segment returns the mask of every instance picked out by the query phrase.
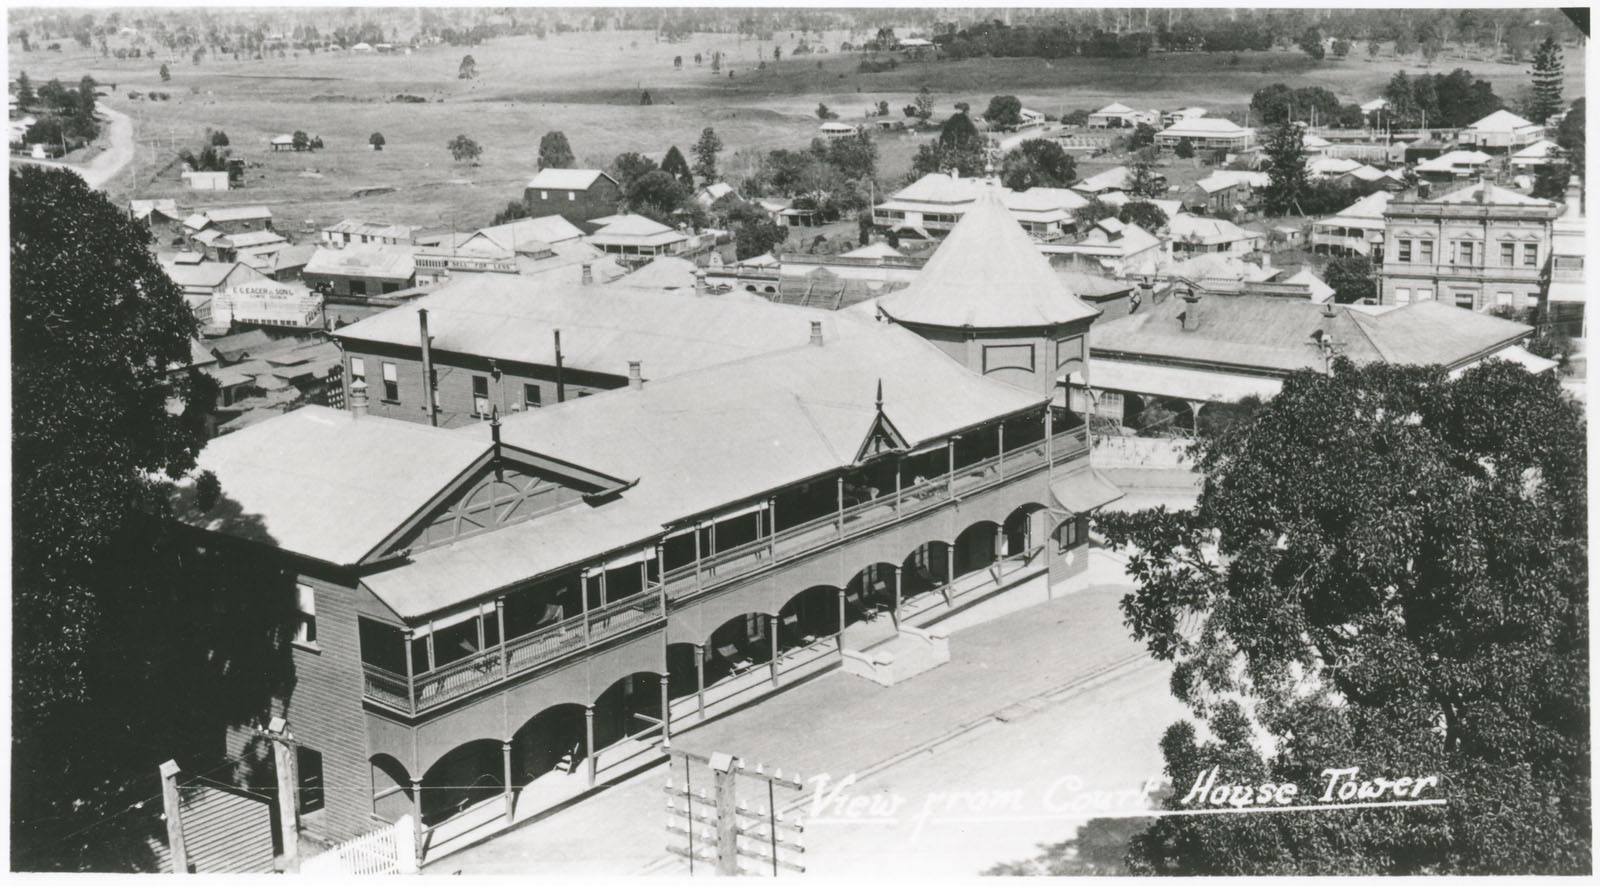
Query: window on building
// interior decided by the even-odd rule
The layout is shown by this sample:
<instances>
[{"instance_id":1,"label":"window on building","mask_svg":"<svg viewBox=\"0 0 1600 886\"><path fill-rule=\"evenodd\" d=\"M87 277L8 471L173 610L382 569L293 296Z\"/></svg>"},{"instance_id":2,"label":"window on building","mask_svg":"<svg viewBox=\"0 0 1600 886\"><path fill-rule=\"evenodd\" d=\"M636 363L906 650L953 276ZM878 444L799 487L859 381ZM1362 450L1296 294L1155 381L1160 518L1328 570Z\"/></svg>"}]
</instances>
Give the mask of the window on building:
<instances>
[{"instance_id":1,"label":"window on building","mask_svg":"<svg viewBox=\"0 0 1600 886\"><path fill-rule=\"evenodd\" d=\"M1470 310L1474 308L1474 294L1469 291L1458 291L1454 293L1455 303L1457 307Z\"/></svg>"},{"instance_id":2,"label":"window on building","mask_svg":"<svg viewBox=\"0 0 1600 886\"><path fill-rule=\"evenodd\" d=\"M1502 291L1496 293L1496 305L1500 307L1514 307L1514 293L1507 291Z\"/></svg>"},{"instance_id":3,"label":"window on building","mask_svg":"<svg viewBox=\"0 0 1600 886\"><path fill-rule=\"evenodd\" d=\"M489 379L485 376L471 376L474 416L487 416L490 410L489 395Z\"/></svg>"},{"instance_id":4,"label":"window on building","mask_svg":"<svg viewBox=\"0 0 1600 886\"><path fill-rule=\"evenodd\" d=\"M1411 301L1411 289L1408 287L1397 287L1394 291L1394 302L1398 305L1408 305Z\"/></svg>"},{"instance_id":5,"label":"window on building","mask_svg":"<svg viewBox=\"0 0 1600 886\"><path fill-rule=\"evenodd\" d=\"M1431 240L1419 240L1418 244L1419 262L1426 264L1432 264L1434 259L1434 242Z\"/></svg>"},{"instance_id":6,"label":"window on building","mask_svg":"<svg viewBox=\"0 0 1600 886\"><path fill-rule=\"evenodd\" d=\"M524 407L529 409L542 407L542 391L539 385L535 384L523 384L523 403Z\"/></svg>"},{"instance_id":7,"label":"window on building","mask_svg":"<svg viewBox=\"0 0 1600 886\"><path fill-rule=\"evenodd\" d=\"M1454 244L1457 257L1452 262L1467 265L1474 265L1476 256L1476 244L1472 241L1459 241Z\"/></svg>"},{"instance_id":8,"label":"window on building","mask_svg":"<svg viewBox=\"0 0 1600 886\"><path fill-rule=\"evenodd\" d=\"M549 200L548 191L540 190L540 200Z\"/></svg>"},{"instance_id":9,"label":"window on building","mask_svg":"<svg viewBox=\"0 0 1600 886\"><path fill-rule=\"evenodd\" d=\"M350 368L351 384L358 380L365 382L366 375L365 368L364 359L360 357L351 357L350 364Z\"/></svg>"},{"instance_id":10,"label":"window on building","mask_svg":"<svg viewBox=\"0 0 1600 886\"><path fill-rule=\"evenodd\" d=\"M1433 300L1434 296L1433 290L1430 288L1420 288L1416 290L1416 301L1429 301Z\"/></svg>"},{"instance_id":11,"label":"window on building","mask_svg":"<svg viewBox=\"0 0 1600 886\"><path fill-rule=\"evenodd\" d=\"M1078 518L1074 517L1063 522L1056 532L1056 538L1059 552L1065 552L1078 545L1080 539Z\"/></svg>"},{"instance_id":12,"label":"window on building","mask_svg":"<svg viewBox=\"0 0 1600 886\"><path fill-rule=\"evenodd\" d=\"M294 641L299 644L315 646L317 641L315 599L314 589L304 584L296 584L296 601L297 617Z\"/></svg>"},{"instance_id":13,"label":"window on building","mask_svg":"<svg viewBox=\"0 0 1600 886\"><path fill-rule=\"evenodd\" d=\"M382 363L383 399L390 402L399 402L399 390L396 364L386 362Z\"/></svg>"},{"instance_id":14,"label":"window on building","mask_svg":"<svg viewBox=\"0 0 1600 886\"><path fill-rule=\"evenodd\" d=\"M299 813L304 814L322 809L324 805L324 778L322 753L301 745L295 747L297 777L299 792L297 807Z\"/></svg>"},{"instance_id":15,"label":"window on building","mask_svg":"<svg viewBox=\"0 0 1600 886\"><path fill-rule=\"evenodd\" d=\"M1412 261L1412 239L1399 239L1397 242L1397 261L1408 263Z\"/></svg>"},{"instance_id":16,"label":"window on building","mask_svg":"<svg viewBox=\"0 0 1600 886\"><path fill-rule=\"evenodd\" d=\"M1533 267L1537 266L1538 256L1538 245L1535 243L1525 243L1523 246L1523 266Z\"/></svg>"},{"instance_id":17,"label":"window on building","mask_svg":"<svg viewBox=\"0 0 1600 886\"><path fill-rule=\"evenodd\" d=\"M1502 242L1500 245L1500 266L1511 266L1515 264L1516 243L1511 242Z\"/></svg>"},{"instance_id":18,"label":"window on building","mask_svg":"<svg viewBox=\"0 0 1600 886\"><path fill-rule=\"evenodd\" d=\"M575 192L568 192L568 198L569 202L575 201Z\"/></svg>"}]
</instances>

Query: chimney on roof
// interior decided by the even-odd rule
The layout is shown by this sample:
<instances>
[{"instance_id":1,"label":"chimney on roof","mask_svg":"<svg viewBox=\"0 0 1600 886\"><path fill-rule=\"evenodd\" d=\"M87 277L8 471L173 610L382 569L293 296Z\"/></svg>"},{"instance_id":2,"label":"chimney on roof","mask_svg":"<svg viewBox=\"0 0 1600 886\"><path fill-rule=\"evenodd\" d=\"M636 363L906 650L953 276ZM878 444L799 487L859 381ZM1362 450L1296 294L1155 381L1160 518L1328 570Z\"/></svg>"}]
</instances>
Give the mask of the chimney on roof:
<instances>
[{"instance_id":1,"label":"chimney on roof","mask_svg":"<svg viewBox=\"0 0 1600 886\"><path fill-rule=\"evenodd\" d=\"M810 336L809 343L814 346L822 346L824 341L821 321L813 320L810 324Z\"/></svg>"},{"instance_id":2,"label":"chimney on roof","mask_svg":"<svg viewBox=\"0 0 1600 886\"><path fill-rule=\"evenodd\" d=\"M593 283L593 276L592 265L588 262L581 263L581 284L588 285Z\"/></svg>"},{"instance_id":3,"label":"chimney on roof","mask_svg":"<svg viewBox=\"0 0 1600 886\"><path fill-rule=\"evenodd\" d=\"M1180 316L1181 328L1185 331L1192 331L1199 328L1200 324L1199 303L1201 299L1199 294L1189 287L1185 286L1176 291L1178 298L1184 303Z\"/></svg>"},{"instance_id":4,"label":"chimney on roof","mask_svg":"<svg viewBox=\"0 0 1600 886\"><path fill-rule=\"evenodd\" d=\"M694 274L694 292L697 297L706 295L707 291L706 272L702 269L697 269Z\"/></svg>"},{"instance_id":5,"label":"chimney on roof","mask_svg":"<svg viewBox=\"0 0 1600 886\"><path fill-rule=\"evenodd\" d=\"M366 382L358 377L350 386L350 409L353 420L357 420L369 414L369 402Z\"/></svg>"},{"instance_id":6,"label":"chimney on roof","mask_svg":"<svg viewBox=\"0 0 1600 886\"><path fill-rule=\"evenodd\" d=\"M641 361L628 361L629 388L633 390L641 390L644 383L642 377L642 365Z\"/></svg>"},{"instance_id":7,"label":"chimney on roof","mask_svg":"<svg viewBox=\"0 0 1600 886\"><path fill-rule=\"evenodd\" d=\"M1335 303L1331 300L1323 303L1323 307L1322 316L1326 319L1334 319L1336 315Z\"/></svg>"}]
</instances>

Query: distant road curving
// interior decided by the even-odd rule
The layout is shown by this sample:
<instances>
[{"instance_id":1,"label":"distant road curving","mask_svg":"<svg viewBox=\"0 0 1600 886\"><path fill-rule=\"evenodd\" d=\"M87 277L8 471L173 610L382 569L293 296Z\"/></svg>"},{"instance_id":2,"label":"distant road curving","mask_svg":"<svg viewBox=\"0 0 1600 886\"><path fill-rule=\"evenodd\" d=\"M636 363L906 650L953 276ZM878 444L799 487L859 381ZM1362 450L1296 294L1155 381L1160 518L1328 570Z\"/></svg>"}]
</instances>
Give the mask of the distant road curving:
<instances>
[{"instance_id":1,"label":"distant road curving","mask_svg":"<svg viewBox=\"0 0 1600 886\"><path fill-rule=\"evenodd\" d=\"M68 169L77 172L92 188L101 189L127 166L134 156L134 144L132 122L128 116L113 110L102 103L97 103L97 110L109 119L109 146L84 165L14 157L12 162Z\"/></svg>"}]
</instances>

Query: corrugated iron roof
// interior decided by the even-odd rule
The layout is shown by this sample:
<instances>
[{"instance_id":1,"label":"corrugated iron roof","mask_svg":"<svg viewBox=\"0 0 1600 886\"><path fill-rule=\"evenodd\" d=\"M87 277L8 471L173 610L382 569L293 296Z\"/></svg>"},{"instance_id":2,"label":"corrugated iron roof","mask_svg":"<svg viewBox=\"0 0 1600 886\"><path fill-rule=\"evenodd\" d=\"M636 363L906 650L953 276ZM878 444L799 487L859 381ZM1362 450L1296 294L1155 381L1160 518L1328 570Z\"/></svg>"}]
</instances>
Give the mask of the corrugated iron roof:
<instances>
[{"instance_id":1,"label":"corrugated iron roof","mask_svg":"<svg viewBox=\"0 0 1600 886\"><path fill-rule=\"evenodd\" d=\"M1061 324L1094 316L1099 312L1075 297L1004 206L996 189L990 189L977 199L908 287L878 299L878 305L885 313L899 321L949 327L1028 327Z\"/></svg>"}]
</instances>

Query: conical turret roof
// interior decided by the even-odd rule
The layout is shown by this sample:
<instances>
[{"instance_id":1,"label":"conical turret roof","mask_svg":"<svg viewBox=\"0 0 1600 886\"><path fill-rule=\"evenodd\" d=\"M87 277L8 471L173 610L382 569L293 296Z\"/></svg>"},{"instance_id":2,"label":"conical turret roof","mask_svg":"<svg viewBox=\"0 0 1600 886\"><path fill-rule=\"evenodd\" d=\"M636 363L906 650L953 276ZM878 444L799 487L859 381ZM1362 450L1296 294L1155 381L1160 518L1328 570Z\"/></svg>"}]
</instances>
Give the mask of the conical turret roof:
<instances>
[{"instance_id":1,"label":"conical turret roof","mask_svg":"<svg viewBox=\"0 0 1600 886\"><path fill-rule=\"evenodd\" d=\"M995 187L982 193L908 287L880 298L878 307L895 321L932 326L1006 328L1050 326L1095 316L1100 312L1076 298L1004 205Z\"/></svg>"}]
</instances>

